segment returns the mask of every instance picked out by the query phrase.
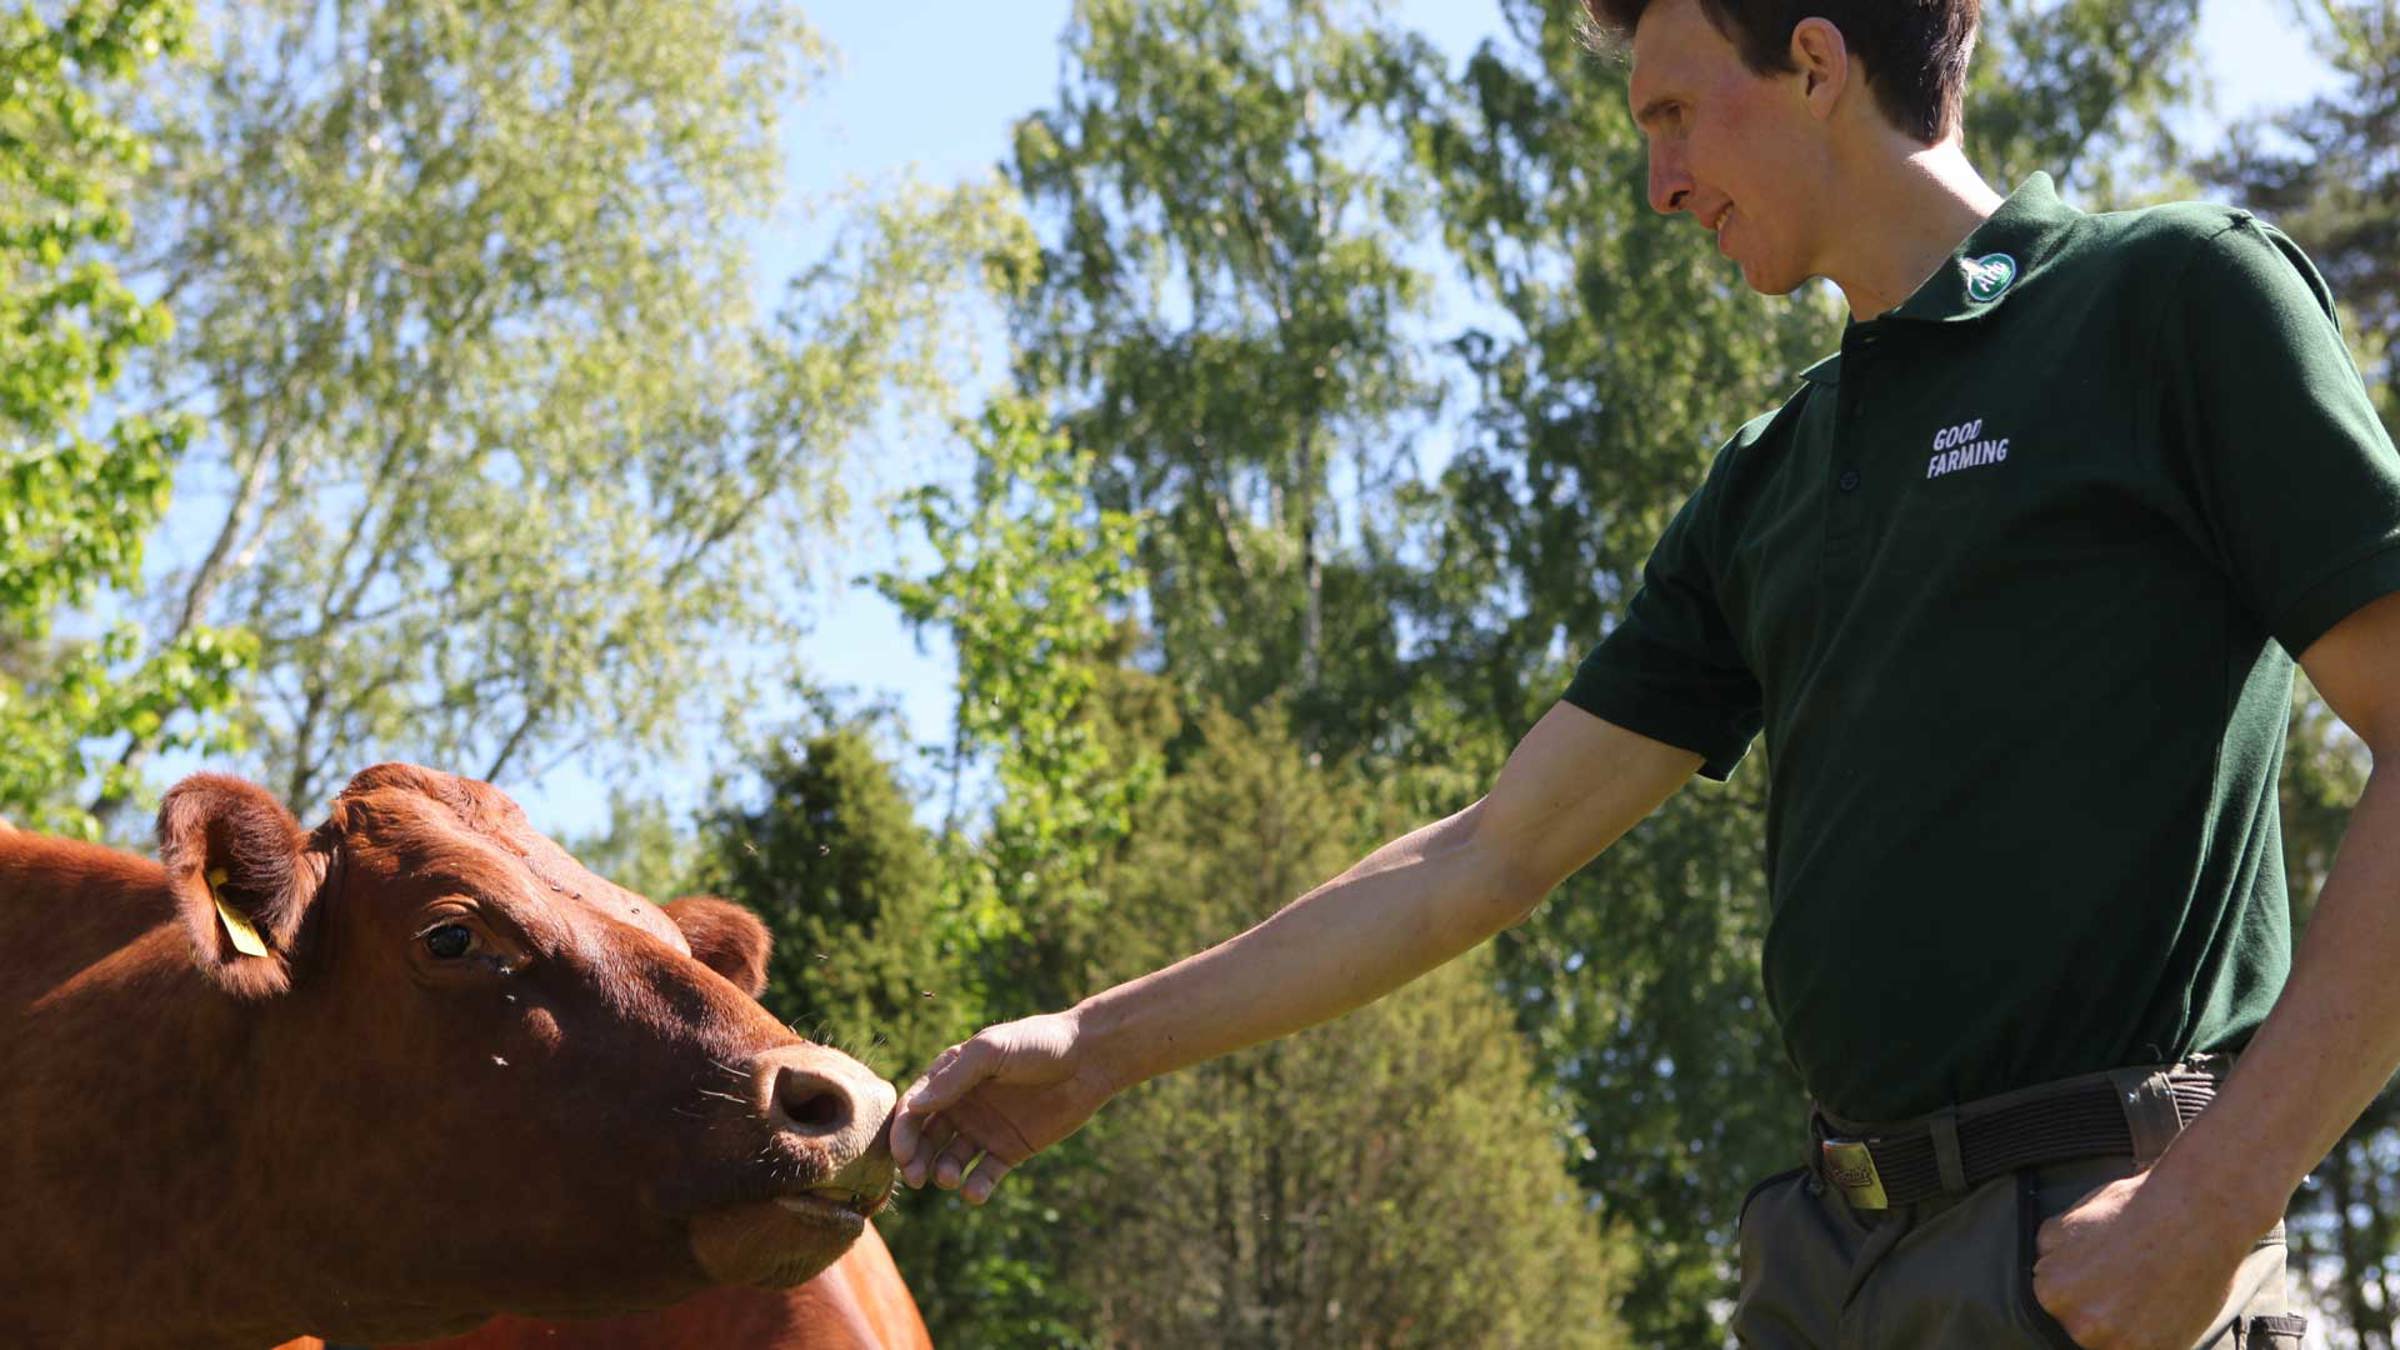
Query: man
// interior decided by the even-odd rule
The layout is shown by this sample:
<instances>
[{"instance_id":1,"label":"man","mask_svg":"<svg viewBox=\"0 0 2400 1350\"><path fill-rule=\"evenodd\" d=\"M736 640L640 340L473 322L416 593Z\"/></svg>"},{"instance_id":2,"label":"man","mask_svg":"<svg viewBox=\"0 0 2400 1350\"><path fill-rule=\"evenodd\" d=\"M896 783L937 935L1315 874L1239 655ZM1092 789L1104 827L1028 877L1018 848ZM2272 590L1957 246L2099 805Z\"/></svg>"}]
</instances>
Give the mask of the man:
<instances>
[{"instance_id":1,"label":"man","mask_svg":"<svg viewBox=\"0 0 2400 1350\"><path fill-rule=\"evenodd\" d=\"M2240 212L2188 205L2102 218L2064 208L2038 175L2003 202L1964 160L1959 110L1977 0L1589 0L1596 24L1632 49L1631 108L1650 145L1652 205L1693 216L1762 293L1831 278L1853 312L1839 355L1809 370L1789 404L1740 431L1662 538L1628 611L1473 807L1397 840L1238 938L1059 1013L993 1027L944 1054L902 1100L892 1138L905 1175L985 1198L1003 1175L1133 1083L1354 1009L1514 923L1697 771L1723 779L1762 727L1770 747L1768 997L1818 1109L1809 1168L1765 1183L1744 1207L1737 1334L1749 1346L2296 1346L2284 1309L2280 1216L2291 1192L2400 1062L2400 773L2400 598L2400 462L2372 414L2316 274L2285 238ZM2290 952L2274 794L2294 657L2378 761L2296 962Z\"/></svg>"}]
</instances>

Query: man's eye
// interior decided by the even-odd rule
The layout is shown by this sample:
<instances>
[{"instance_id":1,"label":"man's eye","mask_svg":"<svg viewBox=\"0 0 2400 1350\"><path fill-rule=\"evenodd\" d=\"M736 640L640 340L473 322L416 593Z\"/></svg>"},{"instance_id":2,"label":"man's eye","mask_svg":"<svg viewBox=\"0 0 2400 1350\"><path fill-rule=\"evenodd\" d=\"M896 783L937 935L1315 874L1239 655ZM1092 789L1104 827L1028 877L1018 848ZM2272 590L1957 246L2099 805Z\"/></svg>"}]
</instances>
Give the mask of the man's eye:
<instances>
[{"instance_id":1,"label":"man's eye","mask_svg":"<svg viewBox=\"0 0 2400 1350\"><path fill-rule=\"evenodd\" d=\"M439 960L452 960L465 956L474 946L474 935L470 929L461 924L444 924L425 933L422 939L429 954Z\"/></svg>"}]
</instances>

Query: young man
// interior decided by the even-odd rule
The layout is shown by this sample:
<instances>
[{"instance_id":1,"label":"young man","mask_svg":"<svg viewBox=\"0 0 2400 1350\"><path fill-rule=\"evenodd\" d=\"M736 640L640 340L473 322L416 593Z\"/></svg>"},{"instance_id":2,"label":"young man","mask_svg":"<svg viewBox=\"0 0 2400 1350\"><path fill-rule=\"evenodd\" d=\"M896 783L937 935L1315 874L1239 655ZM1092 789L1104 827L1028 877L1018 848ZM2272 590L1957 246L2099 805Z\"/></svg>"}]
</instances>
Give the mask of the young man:
<instances>
[{"instance_id":1,"label":"young man","mask_svg":"<svg viewBox=\"0 0 2400 1350\"><path fill-rule=\"evenodd\" d=\"M2343 348L2321 280L2284 237L2240 212L2191 205L2099 218L2065 208L2039 175L2003 202L1963 158L1959 107L1977 0L1590 0L1596 23L1632 47L1631 107L1650 145L1652 205L1693 216L1762 293L1830 277L1853 312L1840 354L1807 371L1789 404L1740 431L1662 538L1630 608L1475 806L1399 839L1238 938L1063 1012L998 1026L945 1053L901 1101L892 1143L911 1184L963 1185L971 1200L1134 1082L1325 1020L1373 999L1509 926L1698 771L1722 779L1762 727L1771 748L1767 993L1819 1112L1807 1168L1764 1184L1744 1207L1737 1335L1753 1347L2297 1345L2284 1305L2280 1216L2291 1192L2400 1063L2400 769L2400 505L2400 467ZM2275 791L2294 656L2378 762L2296 963L2290 954Z\"/></svg>"}]
</instances>

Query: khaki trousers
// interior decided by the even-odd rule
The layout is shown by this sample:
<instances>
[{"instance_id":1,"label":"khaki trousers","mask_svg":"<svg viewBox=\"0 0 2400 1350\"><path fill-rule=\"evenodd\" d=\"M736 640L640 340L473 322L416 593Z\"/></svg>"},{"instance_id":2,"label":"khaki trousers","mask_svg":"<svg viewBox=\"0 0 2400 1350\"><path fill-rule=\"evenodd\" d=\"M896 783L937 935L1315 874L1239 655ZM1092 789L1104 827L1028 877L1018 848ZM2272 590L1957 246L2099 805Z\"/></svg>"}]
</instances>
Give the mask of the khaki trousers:
<instances>
[{"instance_id":1,"label":"khaki trousers","mask_svg":"<svg viewBox=\"0 0 2400 1350\"><path fill-rule=\"evenodd\" d=\"M2033 1298L2032 1277L2035 1235L2042 1222L2067 1210L2097 1188L2138 1170L2132 1158L2086 1159L1999 1177L1972 1191L1887 1211L1860 1212L1806 1168L1761 1182L1745 1202L1739 1224L1740 1292L1733 1319L1736 1342L1747 1350L2078 1350L2074 1342ZM2279 1223L2244 1263L2230 1299L2195 1350L2298 1350L2304 1321L2288 1311L2284 1227Z\"/></svg>"}]
</instances>

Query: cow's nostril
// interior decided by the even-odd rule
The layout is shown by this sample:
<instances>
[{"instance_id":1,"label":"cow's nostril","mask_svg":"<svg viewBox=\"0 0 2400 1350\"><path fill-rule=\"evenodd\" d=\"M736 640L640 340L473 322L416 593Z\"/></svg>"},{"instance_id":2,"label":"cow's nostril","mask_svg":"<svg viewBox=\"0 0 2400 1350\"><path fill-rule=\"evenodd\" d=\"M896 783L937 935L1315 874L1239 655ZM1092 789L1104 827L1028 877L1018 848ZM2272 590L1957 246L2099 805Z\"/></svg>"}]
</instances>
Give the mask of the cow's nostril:
<instances>
[{"instance_id":1,"label":"cow's nostril","mask_svg":"<svg viewBox=\"0 0 2400 1350\"><path fill-rule=\"evenodd\" d=\"M818 1092L809 1095L802 1101L788 1105L787 1113L796 1124L805 1129L828 1132L842 1127L846 1120L847 1112L843 1100L836 1094L829 1092Z\"/></svg>"},{"instance_id":2,"label":"cow's nostril","mask_svg":"<svg viewBox=\"0 0 2400 1350\"><path fill-rule=\"evenodd\" d=\"M849 1095L832 1082L815 1074L786 1068L778 1085L778 1103L782 1112L798 1130L811 1134L833 1134L847 1128L852 1119L852 1105Z\"/></svg>"}]
</instances>

